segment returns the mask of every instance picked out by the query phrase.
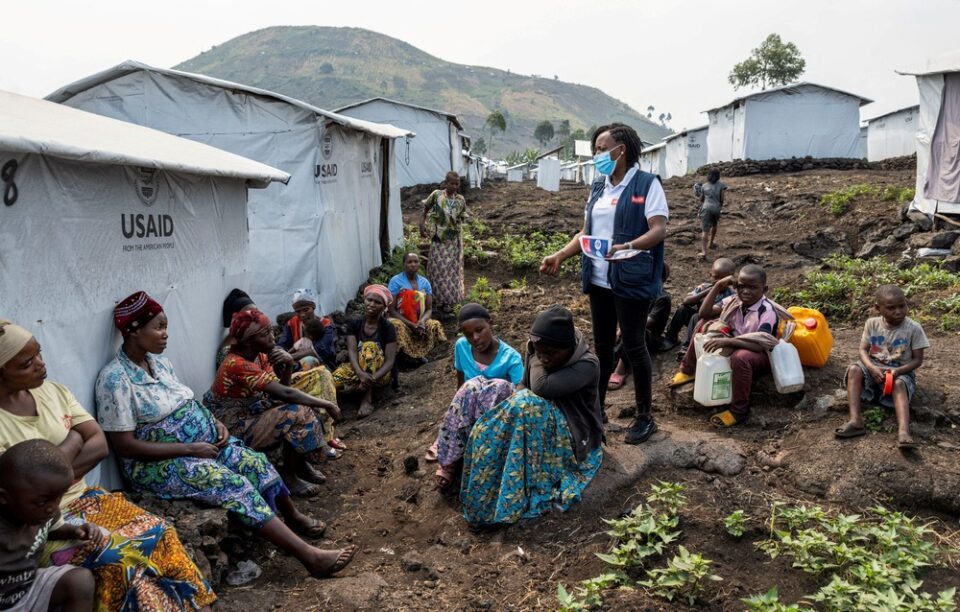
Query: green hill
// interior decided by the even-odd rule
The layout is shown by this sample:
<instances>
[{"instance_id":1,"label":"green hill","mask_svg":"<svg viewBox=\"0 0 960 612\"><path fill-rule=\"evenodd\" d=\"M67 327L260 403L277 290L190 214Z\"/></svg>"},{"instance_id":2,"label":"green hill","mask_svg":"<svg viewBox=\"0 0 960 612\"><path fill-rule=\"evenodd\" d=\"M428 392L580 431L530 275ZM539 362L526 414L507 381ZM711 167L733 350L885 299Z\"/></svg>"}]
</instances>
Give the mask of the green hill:
<instances>
[{"instance_id":1,"label":"green hill","mask_svg":"<svg viewBox=\"0 0 960 612\"><path fill-rule=\"evenodd\" d=\"M271 27L236 37L176 66L180 69L255 86L294 97L329 110L360 100L380 96L456 113L470 135L491 140L484 127L486 116L499 108L507 119L507 132L494 138L492 152L499 154L540 146L533 135L536 124L549 119L557 129L565 119L573 131L617 120L634 126L644 141L657 142L671 132L644 117L635 110L595 88L554 79L519 75L493 68L455 64L430 55L402 41L364 29L320 27Z\"/></svg>"}]
</instances>

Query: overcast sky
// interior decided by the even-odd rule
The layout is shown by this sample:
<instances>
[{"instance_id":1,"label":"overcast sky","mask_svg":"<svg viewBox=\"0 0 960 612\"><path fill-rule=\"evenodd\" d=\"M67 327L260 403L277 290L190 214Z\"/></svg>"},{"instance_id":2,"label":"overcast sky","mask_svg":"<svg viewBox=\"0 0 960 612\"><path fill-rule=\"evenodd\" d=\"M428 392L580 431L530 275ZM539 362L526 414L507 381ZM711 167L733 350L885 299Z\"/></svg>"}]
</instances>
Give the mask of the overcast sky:
<instances>
[{"instance_id":1,"label":"overcast sky","mask_svg":"<svg viewBox=\"0 0 960 612\"><path fill-rule=\"evenodd\" d=\"M447 61L491 66L524 74L536 74L594 86L642 111L650 105L673 115L674 130L706 123L702 110L723 104L736 95L727 81L728 72L771 32L797 44L808 64L803 79L839 88L876 101L861 110L865 119L918 102L914 77L898 76L893 70L912 67L931 57L960 48L956 32L960 17L960 0L811 0L787 2L774 0L712 1L541 0L461 2L406 0L366 0L362 2L209 0L146 2L103 0L84 2L35 0L4 3L0 44L0 88L41 97L63 85L130 58L167 68L248 31L275 25L358 26L393 36Z\"/></svg>"}]
</instances>

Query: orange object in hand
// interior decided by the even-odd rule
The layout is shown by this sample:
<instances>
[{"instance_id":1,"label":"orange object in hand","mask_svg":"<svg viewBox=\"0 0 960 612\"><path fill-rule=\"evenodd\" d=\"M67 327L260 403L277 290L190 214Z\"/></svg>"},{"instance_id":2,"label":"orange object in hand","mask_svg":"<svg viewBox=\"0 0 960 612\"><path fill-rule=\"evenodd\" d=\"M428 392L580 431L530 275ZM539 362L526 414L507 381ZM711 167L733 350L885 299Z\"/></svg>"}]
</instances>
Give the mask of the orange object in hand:
<instances>
[{"instance_id":1,"label":"orange object in hand","mask_svg":"<svg viewBox=\"0 0 960 612\"><path fill-rule=\"evenodd\" d=\"M885 380L883 390L883 395L891 395L893 391L894 387L894 376L892 370L887 370L885 373Z\"/></svg>"}]
</instances>

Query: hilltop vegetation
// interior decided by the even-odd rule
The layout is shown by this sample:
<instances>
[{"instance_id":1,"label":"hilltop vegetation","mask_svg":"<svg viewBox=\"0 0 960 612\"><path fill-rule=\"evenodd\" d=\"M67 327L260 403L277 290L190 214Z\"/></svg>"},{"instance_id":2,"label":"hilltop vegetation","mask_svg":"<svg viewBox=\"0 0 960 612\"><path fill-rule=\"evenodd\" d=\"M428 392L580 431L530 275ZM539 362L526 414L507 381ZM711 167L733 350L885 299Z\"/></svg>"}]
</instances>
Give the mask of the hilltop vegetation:
<instances>
[{"instance_id":1,"label":"hilltop vegetation","mask_svg":"<svg viewBox=\"0 0 960 612\"><path fill-rule=\"evenodd\" d=\"M384 35L356 28L306 27L270 27L236 37L176 66L180 69L244 83L292 96L326 109L335 109L352 102L380 96L457 113L473 138L489 136L483 124L493 110L503 111L508 129L494 138L490 152L500 155L541 145L533 135L537 124L547 119L558 126L566 119L572 132L611 121L622 121L635 127L643 140L655 143L671 132L646 118L629 106L592 87L564 82L558 79L521 75L493 68L450 63L426 53L409 44Z\"/></svg>"}]
</instances>

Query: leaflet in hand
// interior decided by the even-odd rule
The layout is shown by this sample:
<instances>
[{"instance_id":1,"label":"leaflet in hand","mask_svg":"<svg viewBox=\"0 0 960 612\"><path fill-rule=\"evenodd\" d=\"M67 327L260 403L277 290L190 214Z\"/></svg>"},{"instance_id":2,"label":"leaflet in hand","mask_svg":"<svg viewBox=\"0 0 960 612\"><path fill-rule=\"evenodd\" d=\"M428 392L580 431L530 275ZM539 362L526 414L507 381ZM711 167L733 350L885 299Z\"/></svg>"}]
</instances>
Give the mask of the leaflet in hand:
<instances>
[{"instance_id":1,"label":"leaflet in hand","mask_svg":"<svg viewBox=\"0 0 960 612\"><path fill-rule=\"evenodd\" d=\"M611 239L594 236L581 236L580 243L583 252L586 256L596 260L613 261L628 259L644 251L634 249L627 249L618 251L612 255L608 255L612 243Z\"/></svg>"}]
</instances>

